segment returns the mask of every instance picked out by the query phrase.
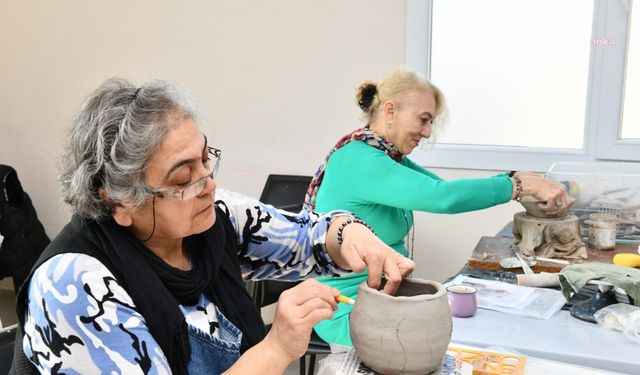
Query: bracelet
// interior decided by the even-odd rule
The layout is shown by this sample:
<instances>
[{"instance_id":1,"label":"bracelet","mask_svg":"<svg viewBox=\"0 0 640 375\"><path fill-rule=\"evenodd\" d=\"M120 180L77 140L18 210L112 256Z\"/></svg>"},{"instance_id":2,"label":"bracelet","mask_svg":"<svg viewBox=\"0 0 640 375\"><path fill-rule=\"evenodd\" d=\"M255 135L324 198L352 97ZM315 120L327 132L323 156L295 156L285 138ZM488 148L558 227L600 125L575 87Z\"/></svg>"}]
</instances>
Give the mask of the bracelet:
<instances>
[{"instance_id":1,"label":"bracelet","mask_svg":"<svg viewBox=\"0 0 640 375\"><path fill-rule=\"evenodd\" d=\"M339 246L340 244L341 246L344 240L343 235L343 231L346 226L353 223L358 223L363 225L366 227L375 235L375 232L367 223L357 217L352 219L350 218L343 222L338 229L337 234L337 238Z\"/></svg>"},{"instance_id":2,"label":"bracelet","mask_svg":"<svg viewBox=\"0 0 640 375\"><path fill-rule=\"evenodd\" d=\"M518 171L512 170L508 172L507 176L511 178L515 176L517 172Z\"/></svg>"},{"instance_id":3,"label":"bracelet","mask_svg":"<svg viewBox=\"0 0 640 375\"><path fill-rule=\"evenodd\" d=\"M514 200L520 202L521 199L523 194L523 189L521 177L515 174L513 176L516 186L516 193L513 199Z\"/></svg>"}]
</instances>

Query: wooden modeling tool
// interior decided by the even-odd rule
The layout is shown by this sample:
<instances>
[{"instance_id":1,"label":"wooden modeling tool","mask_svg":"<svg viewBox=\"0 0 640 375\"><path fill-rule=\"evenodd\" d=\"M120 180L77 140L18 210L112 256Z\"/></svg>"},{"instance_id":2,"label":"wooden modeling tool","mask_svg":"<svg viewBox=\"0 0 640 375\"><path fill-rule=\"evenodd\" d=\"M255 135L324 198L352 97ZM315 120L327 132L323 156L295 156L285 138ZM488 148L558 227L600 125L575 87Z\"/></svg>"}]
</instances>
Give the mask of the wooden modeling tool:
<instances>
[{"instance_id":1,"label":"wooden modeling tool","mask_svg":"<svg viewBox=\"0 0 640 375\"><path fill-rule=\"evenodd\" d=\"M355 300L350 298L343 295L338 295L340 296L336 297L336 301L341 302L347 304L353 305L355 302Z\"/></svg>"}]
</instances>

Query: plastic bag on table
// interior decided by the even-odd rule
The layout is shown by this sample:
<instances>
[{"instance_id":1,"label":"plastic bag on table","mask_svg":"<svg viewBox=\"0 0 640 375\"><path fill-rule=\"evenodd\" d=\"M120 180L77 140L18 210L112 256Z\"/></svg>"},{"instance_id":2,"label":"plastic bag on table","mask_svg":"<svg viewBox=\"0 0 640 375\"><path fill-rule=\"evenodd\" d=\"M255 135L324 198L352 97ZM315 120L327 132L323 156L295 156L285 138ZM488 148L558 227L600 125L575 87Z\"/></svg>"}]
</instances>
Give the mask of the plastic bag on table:
<instances>
[{"instance_id":1,"label":"plastic bag on table","mask_svg":"<svg viewBox=\"0 0 640 375\"><path fill-rule=\"evenodd\" d=\"M622 331L625 336L631 340L640 344L640 307L622 303L610 305L597 311L594 316L598 325L606 329L612 329Z\"/></svg>"}]
</instances>

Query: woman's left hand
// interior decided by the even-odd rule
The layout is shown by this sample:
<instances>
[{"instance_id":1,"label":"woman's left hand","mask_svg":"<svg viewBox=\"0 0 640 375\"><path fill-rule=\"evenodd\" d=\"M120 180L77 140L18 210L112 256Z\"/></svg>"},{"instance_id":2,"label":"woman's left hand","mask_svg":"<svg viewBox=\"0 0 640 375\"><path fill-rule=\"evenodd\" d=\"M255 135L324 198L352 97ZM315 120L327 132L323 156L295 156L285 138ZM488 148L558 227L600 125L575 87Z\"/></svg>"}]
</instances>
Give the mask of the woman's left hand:
<instances>
[{"instance_id":1,"label":"woman's left hand","mask_svg":"<svg viewBox=\"0 0 640 375\"><path fill-rule=\"evenodd\" d=\"M545 211L547 215L561 215L568 211L568 210L575 201L573 197L569 195L564 185L558 182L551 180L540 175L528 172L522 172L520 171L516 173L521 179L523 191L523 195L530 195L535 197L541 202L539 206L541 210Z\"/></svg>"},{"instance_id":2,"label":"woman's left hand","mask_svg":"<svg viewBox=\"0 0 640 375\"><path fill-rule=\"evenodd\" d=\"M337 244L337 233L333 234L335 227L339 227L345 219L337 218L332 223L328 234L329 238L327 242L329 251L335 263L340 267L358 272L368 269L368 284L370 288L379 289L381 285L383 272L386 280L383 291L388 294L394 294L404 278L411 274L415 266L414 262L398 253L383 242L364 225L355 222L345 226L343 230L343 242L341 246ZM330 250L337 246L337 251Z\"/></svg>"}]
</instances>

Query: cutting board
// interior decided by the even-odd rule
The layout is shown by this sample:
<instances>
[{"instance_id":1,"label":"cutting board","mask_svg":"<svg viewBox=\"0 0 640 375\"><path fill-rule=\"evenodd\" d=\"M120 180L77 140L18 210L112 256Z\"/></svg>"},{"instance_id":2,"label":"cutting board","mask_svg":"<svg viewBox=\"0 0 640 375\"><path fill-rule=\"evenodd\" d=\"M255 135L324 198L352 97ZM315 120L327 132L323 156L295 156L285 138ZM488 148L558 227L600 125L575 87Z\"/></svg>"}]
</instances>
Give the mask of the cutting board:
<instances>
[{"instance_id":1,"label":"cutting board","mask_svg":"<svg viewBox=\"0 0 640 375\"><path fill-rule=\"evenodd\" d=\"M504 271L499 262L501 259L515 256L513 251L510 247L514 240L512 237L499 237L483 236L478 243L472 253L466 266L473 269L479 269ZM637 245L618 244L614 250L602 251L594 250L587 247L588 259L572 259L558 258L567 261L573 264L591 262L612 263L612 259L615 254L622 253L637 253ZM565 265L540 261L536 261L538 262L535 266L531 267L534 272L559 272ZM521 267L507 270L511 272L522 273Z\"/></svg>"}]
</instances>

